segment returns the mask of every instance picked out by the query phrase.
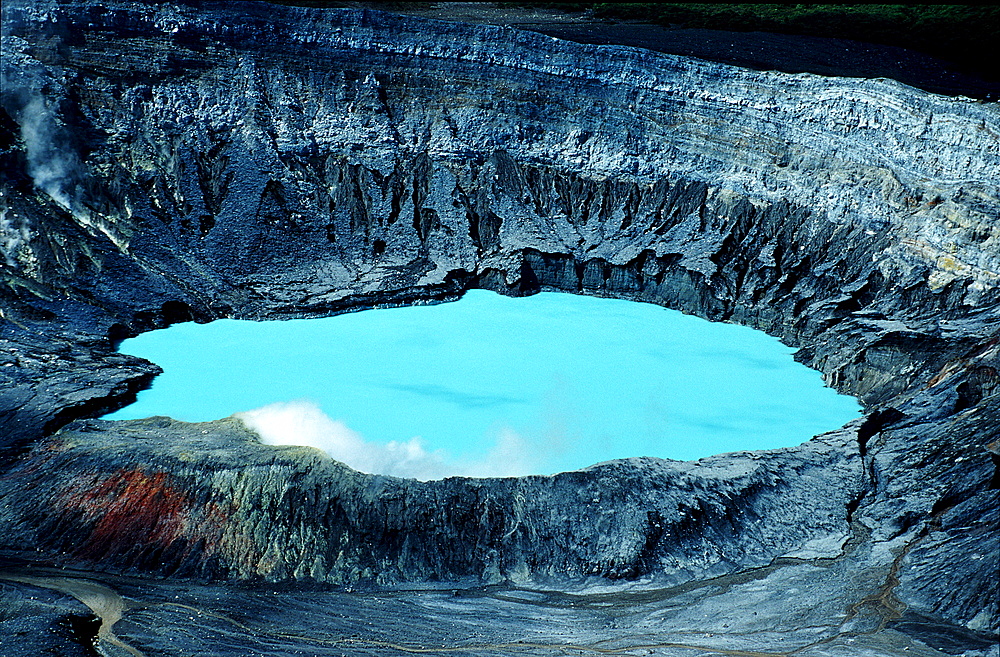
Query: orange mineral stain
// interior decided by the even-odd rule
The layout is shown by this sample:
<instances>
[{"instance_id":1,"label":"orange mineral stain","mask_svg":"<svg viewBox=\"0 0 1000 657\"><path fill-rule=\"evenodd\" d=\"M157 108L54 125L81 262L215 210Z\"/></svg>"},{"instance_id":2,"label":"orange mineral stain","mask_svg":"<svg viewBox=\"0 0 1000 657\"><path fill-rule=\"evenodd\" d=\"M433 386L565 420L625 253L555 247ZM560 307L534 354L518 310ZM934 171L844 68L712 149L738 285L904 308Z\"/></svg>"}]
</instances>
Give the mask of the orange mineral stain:
<instances>
[{"instance_id":1,"label":"orange mineral stain","mask_svg":"<svg viewBox=\"0 0 1000 657\"><path fill-rule=\"evenodd\" d=\"M148 473L140 469L122 469L108 476L87 482L77 481L60 496L56 504L64 514L79 513L80 520L91 525L88 536L72 550L76 556L97 560L107 556L166 549L179 540L183 540L179 557L186 557L197 544L202 558L214 550L228 514L213 502L202 509L192 504L190 496L177 485L173 477L164 472Z\"/></svg>"}]
</instances>

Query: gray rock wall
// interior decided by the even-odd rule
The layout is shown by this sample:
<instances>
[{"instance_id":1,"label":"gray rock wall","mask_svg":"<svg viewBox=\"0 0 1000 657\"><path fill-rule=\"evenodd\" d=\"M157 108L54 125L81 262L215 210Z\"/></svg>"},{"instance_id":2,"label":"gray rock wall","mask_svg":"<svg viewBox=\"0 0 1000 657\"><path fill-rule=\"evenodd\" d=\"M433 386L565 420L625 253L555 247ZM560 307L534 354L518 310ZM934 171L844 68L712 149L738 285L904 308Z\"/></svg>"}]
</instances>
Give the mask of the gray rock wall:
<instances>
[{"instance_id":1,"label":"gray rock wall","mask_svg":"<svg viewBox=\"0 0 1000 657\"><path fill-rule=\"evenodd\" d=\"M25 509L8 528L7 545L26 544L115 567L134 567L175 574L273 581L300 580L348 584L415 580L505 582L597 576L621 580L654 575L677 582L764 565L785 554L802 552L810 557L836 556L850 533L842 512L862 488L860 461L849 445L851 432L832 433L800 450L718 457L693 464L642 458L611 462L578 472L513 479L449 479L432 483L357 473L313 449L265 447L236 419L190 425L162 418L122 423L93 421L71 425L9 471L3 494L12 507Z\"/></svg>"},{"instance_id":2,"label":"gray rock wall","mask_svg":"<svg viewBox=\"0 0 1000 657\"><path fill-rule=\"evenodd\" d=\"M917 611L977 630L997 630L996 584L985 577L996 551L996 457L986 446L999 437L998 334L1000 115L996 105L930 95L887 80L852 80L758 72L626 48L583 46L500 28L432 22L367 11L313 11L260 4L204 6L8 3L3 4L2 191L0 437L5 443L4 548L33 543L46 553L111 569L136 568L222 577L339 582L471 578L480 582L568 576L699 578L761 565L785 554L850 559L852 545L879 546L876 583ZM472 286L518 295L549 289L650 301L720 321L740 322L780 337L837 389L861 398L868 417L829 438L776 454L723 457L693 464L629 461L547 479L419 483L363 476L316 457L255 445L229 420L205 427L215 442L178 423L82 423L51 434L70 421L122 405L158 371L153 365L112 353L115 340L173 322L230 317L277 319L455 298ZM155 510L134 526L114 519L138 509ZM255 467L232 470L229 454L241 454Z\"/></svg>"}]
</instances>

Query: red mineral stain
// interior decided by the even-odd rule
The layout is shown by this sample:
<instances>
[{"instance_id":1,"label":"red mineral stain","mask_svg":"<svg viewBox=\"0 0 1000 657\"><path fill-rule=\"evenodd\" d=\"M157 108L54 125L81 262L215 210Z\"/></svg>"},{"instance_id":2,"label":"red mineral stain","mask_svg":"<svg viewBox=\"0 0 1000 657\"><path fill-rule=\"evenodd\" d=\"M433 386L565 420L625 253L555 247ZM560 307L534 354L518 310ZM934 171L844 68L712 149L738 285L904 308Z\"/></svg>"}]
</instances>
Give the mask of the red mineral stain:
<instances>
[{"instance_id":1,"label":"red mineral stain","mask_svg":"<svg viewBox=\"0 0 1000 657\"><path fill-rule=\"evenodd\" d=\"M140 470L120 470L93 488L81 492L76 504L88 517L97 518L89 537L75 552L80 556L94 559L109 553L122 553L138 545L166 547L182 535L184 517L189 507L186 495L168 483L168 474L161 472L148 474Z\"/></svg>"},{"instance_id":2,"label":"red mineral stain","mask_svg":"<svg viewBox=\"0 0 1000 657\"><path fill-rule=\"evenodd\" d=\"M184 539L183 548L174 558L185 558L197 544L202 558L214 551L228 515L214 503L198 509L170 475L164 472L146 472L140 469L122 470L107 476L84 481L78 480L60 496L56 504L64 514L80 513L82 522L90 524L89 533L72 551L76 556L93 560L139 551L147 553L159 549L164 550L180 539Z\"/></svg>"}]
</instances>

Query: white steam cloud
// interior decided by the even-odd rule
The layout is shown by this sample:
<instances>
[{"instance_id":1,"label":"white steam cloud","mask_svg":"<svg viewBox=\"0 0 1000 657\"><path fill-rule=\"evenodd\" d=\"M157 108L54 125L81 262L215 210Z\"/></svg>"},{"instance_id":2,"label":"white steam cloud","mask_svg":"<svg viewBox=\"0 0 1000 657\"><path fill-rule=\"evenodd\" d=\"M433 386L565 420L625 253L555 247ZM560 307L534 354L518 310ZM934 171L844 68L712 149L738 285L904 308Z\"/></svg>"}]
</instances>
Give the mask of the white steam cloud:
<instances>
[{"instance_id":1,"label":"white steam cloud","mask_svg":"<svg viewBox=\"0 0 1000 657\"><path fill-rule=\"evenodd\" d=\"M39 90L54 83L49 77L34 71L32 65L17 61L5 61L0 80L3 89L2 104L20 127L20 135L24 146L28 173L37 187L63 208L77 215L85 212L75 198L82 176L83 168L77 155L73 149L65 127L57 114L56 110ZM22 53L11 53L11 60L18 60L24 57Z\"/></svg>"},{"instance_id":2,"label":"white steam cloud","mask_svg":"<svg viewBox=\"0 0 1000 657\"><path fill-rule=\"evenodd\" d=\"M362 472L417 479L424 481L454 476L481 477L498 477L537 474L544 461L544 455L532 449L522 437L508 429L501 430L494 448L482 460L466 461L455 459L443 450L428 451L419 436L402 443L394 441L384 445L368 441L341 421L332 419L310 400L277 403L234 415L249 428L257 433L264 444L311 446L325 451L334 459Z\"/></svg>"},{"instance_id":3,"label":"white steam cloud","mask_svg":"<svg viewBox=\"0 0 1000 657\"><path fill-rule=\"evenodd\" d=\"M20 218L10 211L6 204L5 192L0 189L0 251L3 255L5 263L9 266L15 266L17 262L17 255L23 245L29 242L31 235L26 219Z\"/></svg>"},{"instance_id":4,"label":"white steam cloud","mask_svg":"<svg viewBox=\"0 0 1000 657\"><path fill-rule=\"evenodd\" d=\"M128 245L113 229L113 224L90 210L86 203L85 184L87 171L74 147L71 135L72 126L67 126L59 114L60 83L52 73L27 53L28 44L16 37L5 35L5 46L10 46L9 52L5 49L0 68L0 104L19 126L28 172L36 188L69 213L82 226L104 234L123 251ZM0 248L8 265L14 265L21 249L31 239L33 228L25 216L10 217L3 213L0 219Z\"/></svg>"},{"instance_id":5,"label":"white steam cloud","mask_svg":"<svg viewBox=\"0 0 1000 657\"><path fill-rule=\"evenodd\" d=\"M29 173L36 185L66 210L73 212L71 196L67 189L73 189L80 168L79 161L70 149L58 147L55 135L57 123L56 116L41 96L33 96L21 110L18 117L21 129L21 135L26 151Z\"/></svg>"}]
</instances>

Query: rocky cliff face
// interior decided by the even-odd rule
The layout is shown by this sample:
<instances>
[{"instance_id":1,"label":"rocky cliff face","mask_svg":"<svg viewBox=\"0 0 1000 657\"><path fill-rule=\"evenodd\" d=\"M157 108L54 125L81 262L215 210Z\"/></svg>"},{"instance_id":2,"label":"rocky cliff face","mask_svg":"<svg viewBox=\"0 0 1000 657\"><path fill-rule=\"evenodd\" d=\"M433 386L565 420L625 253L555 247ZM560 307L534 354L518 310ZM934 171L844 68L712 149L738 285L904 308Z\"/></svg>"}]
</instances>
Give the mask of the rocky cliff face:
<instances>
[{"instance_id":1,"label":"rocky cliff face","mask_svg":"<svg viewBox=\"0 0 1000 657\"><path fill-rule=\"evenodd\" d=\"M8 529L9 544L27 543L116 567L134 567L176 574L282 581L291 579L348 584L424 580L496 582L596 575L619 581L657 573L675 582L764 565L787 553L836 557L849 534L842 514L861 489L860 462L845 431L814 440L804 450L720 457L695 464L646 459L609 462L583 471L512 479L449 479L435 483L360 474L310 448L263 448L238 419L190 425L162 418L123 423L91 422L74 424L45 443L45 454L35 453L10 470L4 496L12 506L26 509ZM818 497L814 491L833 482L838 488Z\"/></svg>"},{"instance_id":2,"label":"rocky cliff face","mask_svg":"<svg viewBox=\"0 0 1000 657\"><path fill-rule=\"evenodd\" d=\"M1000 318L1000 112L995 104L929 95L888 80L851 80L760 72L626 48L579 45L501 28L441 23L366 11L313 11L255 3L201 6L4 3L0 225L3 331L0 397L4 547L109 570L135 569L223 578L340 583L434 580L496 582L587 576L695 581L796 558L854 564L865 581L847 588L858 608L919 636L928 618L973 632L997 632L996 588ZM452 299L474 286L517 295L548 289L650 301L712 319L752 325L800 348L797 357L866 405L866 419L792 450L721 457L690 464L635 459L543 479L418 482L360 475L311 452L259 446L235 420L193 426L162 419L131 423L71 422L122 405L157 373L156 366L114 353L115 340L173 322L228 317L275 319Z\"/></svg>"}]
</instances>

